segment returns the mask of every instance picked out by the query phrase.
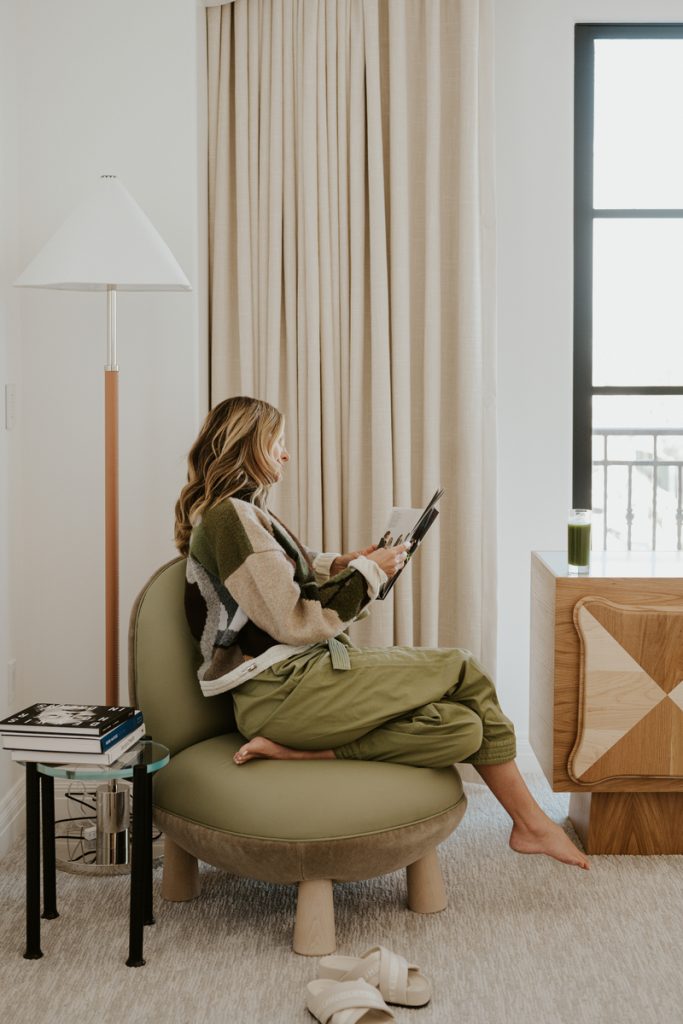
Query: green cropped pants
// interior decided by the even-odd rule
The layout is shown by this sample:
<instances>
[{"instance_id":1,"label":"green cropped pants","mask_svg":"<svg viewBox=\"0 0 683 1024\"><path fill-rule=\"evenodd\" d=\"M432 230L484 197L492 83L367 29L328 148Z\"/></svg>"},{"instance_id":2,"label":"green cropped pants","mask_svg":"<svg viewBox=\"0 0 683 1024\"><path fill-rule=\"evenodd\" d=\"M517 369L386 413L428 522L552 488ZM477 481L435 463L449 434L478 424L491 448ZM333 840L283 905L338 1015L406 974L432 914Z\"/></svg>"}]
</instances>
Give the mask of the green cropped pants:
<instances>
[{"instance_id":1,"label":"green cropped pants","mask_svg":"<svg viewBox=\"0 0 683 1024\"><path fill-rule=\"evenodd\" d=\"M399 647L360 649L341 635L350 657L350 670L335 670L325 642L269 668L236 689L233 694L237 729L248 739L261 735L286 746L310 750L333 749L338 758L385 761L437 768L465 762L478 766L514 760L516 749L514 726L501 710L493 684L469 652L464 650Z\"/></svg>"}]
</instances>

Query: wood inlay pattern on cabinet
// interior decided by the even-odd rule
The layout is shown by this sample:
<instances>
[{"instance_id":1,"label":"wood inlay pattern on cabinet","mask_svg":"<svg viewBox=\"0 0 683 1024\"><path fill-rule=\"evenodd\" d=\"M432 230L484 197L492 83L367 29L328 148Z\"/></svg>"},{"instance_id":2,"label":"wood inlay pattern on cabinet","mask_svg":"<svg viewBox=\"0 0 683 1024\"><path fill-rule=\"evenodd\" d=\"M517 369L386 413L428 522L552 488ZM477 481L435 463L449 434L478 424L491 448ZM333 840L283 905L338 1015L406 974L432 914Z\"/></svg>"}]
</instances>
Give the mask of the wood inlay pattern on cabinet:
<instances>
[{"instance_id":1,"label":"wood inlay pattern on cabinet","mask_svg":"<svg viewBox=\"0 0 683 1024\"><path fill-rule=\"evenodd\" d=\"M569 815L588 853L637 854L683 854L683 554L614 555L605 553L593 558L589 575L568 576L565 553L532 553L530 712L530 741L554 792L571 792ZM589 649L587 686L582 676L582 636Z\"/></svg>"},{"instance_id":2,"label":"wood inlay pattern on cabinet","mask_svg":"<svg viewBox=\"0 0 683 1024\"><path fill-rule=\"evenodd\" d=\"M568 761L569 776L580 785L592 785L612 779L635 777L683 778L683 711L669 695L679 687L683 673L683 607L659 608L617 604L601 598L587 597L577 602L574 609L574 622L580 638L579 718L576 742Z\"/></svg>"},{"instance_id":3,"label":"wood inlay pattern on cabinet","mask_svg":"<svg viewBox=\"0 0 683 1024\"><path fill-rule=\"evenodd\" d=\"M636 605L644 608L683 609L683 564L680 577L635 576L631 578L603 576L567 576L554 571L541 554L535 552L532 557L530 701L530 742L543 770L555 792L574 792L586 788L586 783L577 783L569 773L569 758L575 746L579 730L580 640L573 619L574 607L585 597L603 598L617 605ZM683 779L657 773L657 777L611 777L602 782L590 784L594 792L683 792ZM683 690L675 686L669 698L680 707L683 702ZM674 736L672 757L679 759L683 737Z\"/></svg>"}]
</instances>

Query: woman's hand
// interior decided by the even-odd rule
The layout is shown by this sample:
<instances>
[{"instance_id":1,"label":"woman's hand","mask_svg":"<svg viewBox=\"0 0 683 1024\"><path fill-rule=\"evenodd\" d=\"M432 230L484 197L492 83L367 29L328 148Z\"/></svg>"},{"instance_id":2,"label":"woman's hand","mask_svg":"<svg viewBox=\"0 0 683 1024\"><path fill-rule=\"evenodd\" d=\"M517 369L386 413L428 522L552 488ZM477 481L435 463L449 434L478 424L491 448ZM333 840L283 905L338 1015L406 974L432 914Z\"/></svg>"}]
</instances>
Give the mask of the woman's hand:
<instances>
[{"instance_id":1,"label":"woman's hand","mask_svg":"<svg viewBox=\"0 0 683 1024\"><path fill-rule=\"evenodd\" d=\"M352 560L360 556L364 556L368 557L377 549L377 545L373 544L365 549L356 551L343 555L337 557L332 563L330 569L330 576L336 575L345 569Z\"/></svg>"},{"instance_id":2,"label":"woman's hand","mask_svg":"<svg viewBox=\"0 0 683 1024\"><path fill-rule=\"evenodd\" d=\"M408 556L408 552L411 545L405 543L391 547L377 548L367 556L373 561L391 578L404 566Z\"/></svg>"}]
</instances>

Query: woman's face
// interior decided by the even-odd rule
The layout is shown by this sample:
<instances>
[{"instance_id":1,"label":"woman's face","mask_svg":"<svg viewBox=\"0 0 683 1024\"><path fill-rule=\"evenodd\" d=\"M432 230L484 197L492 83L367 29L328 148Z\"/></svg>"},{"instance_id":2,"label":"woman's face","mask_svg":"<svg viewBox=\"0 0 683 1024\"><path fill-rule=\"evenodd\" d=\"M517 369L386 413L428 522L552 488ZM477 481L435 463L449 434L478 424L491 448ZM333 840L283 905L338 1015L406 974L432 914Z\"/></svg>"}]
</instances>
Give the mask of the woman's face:
<instances>
[{"instance_id":1,"label":"woman's face","mask_svg":"<svg viewBox=\"0 0 683 1024\"><path fill-rule=\"evenodd\" d=\"M285 445L284 430L275 442L271 450L271 457L277 462L279 467L278 472L278 480L282 479L283 469L284 464L289 461L289 454Z\"/></svg>"}]
</instances>

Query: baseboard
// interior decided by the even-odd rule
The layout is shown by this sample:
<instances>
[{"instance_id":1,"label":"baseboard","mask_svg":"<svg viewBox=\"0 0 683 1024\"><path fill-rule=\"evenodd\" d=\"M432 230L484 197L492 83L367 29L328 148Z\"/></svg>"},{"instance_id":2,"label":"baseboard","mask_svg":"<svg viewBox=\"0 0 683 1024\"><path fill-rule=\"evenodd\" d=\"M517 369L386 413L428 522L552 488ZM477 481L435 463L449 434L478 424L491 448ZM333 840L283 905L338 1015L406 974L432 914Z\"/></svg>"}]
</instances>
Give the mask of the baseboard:
<instances>
[{"instance_id":1,"label":"baseboard","mask_svg":"<svg viewBox=\"0 0 683 1024\"><path fill-rule=\"evenodd\" d=\"M19 778L0 802L0 860L6 856L16 841L23 836L25 829L25 787L23 778Z\"/></svg>"}]
</instances>

